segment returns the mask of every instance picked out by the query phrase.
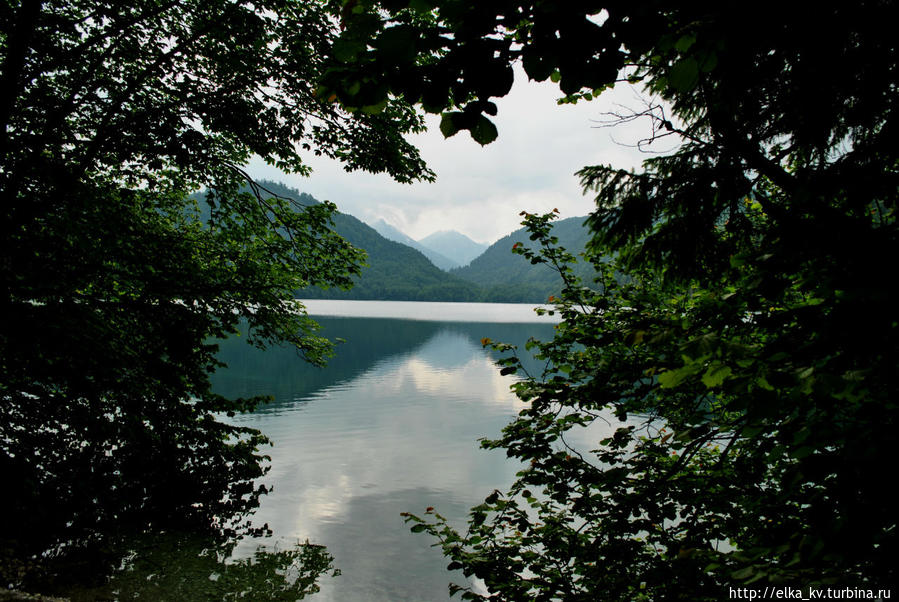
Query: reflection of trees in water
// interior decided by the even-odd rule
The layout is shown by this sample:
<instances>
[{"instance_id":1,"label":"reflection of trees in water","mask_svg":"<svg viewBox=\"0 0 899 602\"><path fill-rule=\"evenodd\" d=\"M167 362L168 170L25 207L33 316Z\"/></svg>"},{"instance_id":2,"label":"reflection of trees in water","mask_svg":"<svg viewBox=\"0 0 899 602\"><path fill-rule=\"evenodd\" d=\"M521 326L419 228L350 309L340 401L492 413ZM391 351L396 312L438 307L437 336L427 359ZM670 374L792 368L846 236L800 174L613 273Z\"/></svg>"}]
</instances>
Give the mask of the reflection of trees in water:
<instances>
[{"instance_id":1,"label":"reflection of trees in water","mask_svg":"<svg viewBox=\"0 0 899 602\"><path fill-rule=\"evenodd\" d=\"M237 527L203 528L185 521L182 527L190 530L158 530L127 531L119 524L113 522L66 541L57 540L52 547L46 548L47 538L31 540L30 555L22 554L23 545L5 535L0 545L0 572L4 586L21 591L63 596L72 602L100 600L296 600L318 591L317 579L327 574L337 576L340 572L332 566L333 558L324 547L304 542L282 549L267 547L262 543L249 558L231 559L232 553L239 540L246 535L264 535L263 529L251 529L247 523ZM239 504L243 519L258 506L258 496L252 496L252 504Z\"/></svg>"},{"instance_id":2,"label":"reflection of trees in water","mask_svg":"<svg viewBox=\"0 0 899 602\"><path fill-rule=\"evenodd\" d=\"M327 572L336 577L339 573L331 564L333 559L324 547L308 543L298 544L287 549L258 548L252 557L229 561L237 539L225 537L214 539L194 533L160 532L131 538L109 548L103 547L82 549L75 558L68 558L64 566L65 573L43 574L41 578L51 580L40 589L63 595L73 602L101 600L251 600L294 601L319 590L318 579ZM84 575L97 575L95 582L85 582Z\"/></svg>"},{"instance_id":3,"label":"reflection of trees in water","mask_svg":"<svg viewBox=\"0 0 899 602\"><path fill-rule=\"evenodd\" d=\"M266 407L272 409L284 402L291 403L312 393L355 378L388 358L425 350L430 355L438 355L442 365L453 361L453 355L467 359L470 347L460 349L451 344L453 339L441 335L450 334L464 338L470 345L481 348L481 339L486 338L518 345L525 368L539 374L544 365L524 352L524 345L530 336L549 341L553 335L553 324L483 323L420 321L378 318L318 317L323 337L344 339L325 368L318 368L302 361L292 349L278 348L262 351L249 346L240 338L224 340L218 357L229 366L213 375L214 389L226 396L267 395L273 397L275 403ZM500 355L491 350L487 352L494 360Z\"/></svg>"},{"instance_id":4,"label":"reflection of trees in water","mask_svg":"<svg viewBox=\"0 0 899 602\"><path fill-rule=\"evenodd\" d=\"M112 373L101 380L94 369L81 373L69 368L69 382L49 390L43 397L21 393L5 397L0 411L1 439L7 446L0 455L0 473L11 487L0 499L0 515L5 519L0 539L0 578L3 584L23 591L67 593L71 588L97 585L132 570L149 549L147 541L163 541L150 533L188 533L203 545L194 546L195 555L208 547L224 559L234 537L248 533L247 521L266 489L256 484L266 472L260 447L268 441L259 431L219 421L221 415L257 405L257 399L229 400L210 393L202 375L156 370L151 378L125 380ZM305 547L281 552L252 570L262 573L274 563L285 569L309 556ZM196 397L170 392L170 379L195 378L189 389L198 393ZM295 587L273 572L268 578L289 588ZM219 574L234 574L234 568Z\"/></svg>"}]
</instances>

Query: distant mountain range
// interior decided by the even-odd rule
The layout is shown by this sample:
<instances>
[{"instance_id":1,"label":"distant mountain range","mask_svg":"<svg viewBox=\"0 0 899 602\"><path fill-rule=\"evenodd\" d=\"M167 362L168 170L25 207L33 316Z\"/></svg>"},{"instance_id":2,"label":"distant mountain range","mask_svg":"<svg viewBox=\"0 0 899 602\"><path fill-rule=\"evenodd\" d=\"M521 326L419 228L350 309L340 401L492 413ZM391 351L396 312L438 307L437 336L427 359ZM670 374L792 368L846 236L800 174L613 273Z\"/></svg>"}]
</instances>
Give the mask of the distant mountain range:
<instances>
[{"instance_id":1,"label":"distant mountain range","mask_svg":"<svg viewBox=\"0 0 899 602\"><path fill-rule=\"evenodd\" d=\"M465 266L487 249L488 245L476 242L461 233L452 230L436 232L418 241L422 245L454 260L459 266Z\"/></svg>"},{"instance_id":2,"label":"distant mountain range","mask_svg":"<svg viewBox=\"0 0 899 602\"><path fill-rule=\"evenodd\" d=\"M392 236L393 240L351 215L339 213L334 216L335 230L353 245L367 252L367 265L351 290L307 288L296 293L301 298L339 298L343 299L514 302L545 303L549 295L559 295L563 284L560 276L546 265L535 265L510 250L515 243L532 244L525 229L519 229L486 248L456 232L437 233L417 242L383 222L376 225ZM574 255L582 252L590 234L584 225L584 217L561 220L554 225L553 232L561 245ZM261 182L270 192L306 203L317 202L309 195L272 182ZM423 247L445 265L454 260L463 265L444 272L419 247ZM578 263L575 269L589 285L592 267L587 263ZM477 256L472 256L476 248L482 248ZM450 256L438 251L441 246ZM396 240L409 239L405 243Z\"/></svg>"},{"instance_id":3,"label":"distant mountain range","mask_svg":"<svg viewBox=\"0 0 899 602\"><path fill-rule=\"evenodd\" d=\"M444 270L448 270L464 266L468 264L487 249L488 245L476 242L463 234L453 230L437 232L417 241L381 219L371 226L387 239L407 245L420 251L438 267Z\"/></svg>"},{"instance_id":4,"label":"distant mountain range","mask_svg":"<svg viewBox=\"0 0 899 602\"><path fill-rule=\"evenodd\" d=\"M460 267L462 264L418 242L381 219L370 227L373 228L386 239L407 245L419 251L427 257L434 265L443 270L447 271L453 268Z\"/></svg>"}]
</instances>

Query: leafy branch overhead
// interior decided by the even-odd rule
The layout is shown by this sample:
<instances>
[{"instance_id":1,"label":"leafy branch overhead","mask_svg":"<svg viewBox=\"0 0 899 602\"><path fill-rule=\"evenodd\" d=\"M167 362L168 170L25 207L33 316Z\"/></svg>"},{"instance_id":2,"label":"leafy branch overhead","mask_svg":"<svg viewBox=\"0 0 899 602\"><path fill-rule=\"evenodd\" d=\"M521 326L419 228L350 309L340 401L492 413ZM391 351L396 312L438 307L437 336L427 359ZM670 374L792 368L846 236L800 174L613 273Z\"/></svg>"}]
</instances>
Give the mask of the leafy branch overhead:
<instances>
[{"instance_id":1,"label":"leafy branch overhead","mask_svg":"<svg viewBox=\"0 0 899 602\"><path fill-rule=\"evenodd\" d=\"M616 2L605 4L502 1L483 6L468 3L407 1L379 2L352 0L343 2L339 14L342 30L335 44L335 52L322 79L319 94L337 100L350 110L375 111L391 97L401 98L431 113L442 113L441 130L446 137L466 129L480 145L494 141L497 134L490 118L498 113L493 99L509 94L514 78L513 64L519 63L530 80L558 83L564 102L590 99L621 80L637 82L653 78L653 90L663 95L689 93L697 87L700 77L718 66L720 35L706 36L703 21L681 22L674 17L678 11L662 2L643 3L638 11Z\"/></svg>"}]
</instances>

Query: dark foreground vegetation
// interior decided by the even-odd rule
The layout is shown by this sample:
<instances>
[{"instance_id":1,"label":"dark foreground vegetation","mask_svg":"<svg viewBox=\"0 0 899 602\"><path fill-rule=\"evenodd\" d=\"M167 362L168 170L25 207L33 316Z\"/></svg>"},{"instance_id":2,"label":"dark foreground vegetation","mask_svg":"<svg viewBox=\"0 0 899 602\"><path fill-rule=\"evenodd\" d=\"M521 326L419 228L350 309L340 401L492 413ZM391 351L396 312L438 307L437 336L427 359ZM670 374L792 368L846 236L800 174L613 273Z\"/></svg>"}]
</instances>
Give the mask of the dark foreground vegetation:
<instances>
[{"instance_id":1,"label":"dark foreground vegetation","mask_svg":"<svg viewBox=\"0 0 899 602\"><path fill-rule=\"evenodd\" d=\"M546 2L438 3L394 2L346 4L337 62L326 76L327 90L347 106L377 102L390 93L443 115L441 128L447 137L465 129L481 144L496 138L494 98L508 94L517 62L531 79L557 81L565 102L587 101L622 78L644 86L647 104L610 117L618 121L646 120L648 147L662 138L676 150L647 160L639 174L591 165L578 172L585 190L596 198L588 256L601 292L584 287L548 229L552 216L526 216L536 249L517 248L525 257L554 266L567 282L556 309L565 318L554 340L533 344L554 367L545 374L529 375L514 388L529 405L490 447L502 448L526 465L509 491L496 491L472 511L467 528L459 530L430 509L407 520L437 539L453 567L483 580L491 595L453 585L466 599L617 600L724 600L732 587L858 586L873 594L896 583L897 532L893 498L882 488L895 478L897 410L897 295L883 267L899 254L896 213L899 156L896 144L899 72L896 37L882 25L898 18L895 2L756 3L742 10L707 2ZM565 439L570 430L606 421L606 434L591 449L572 448ZM516 372L518 361L511 356L502 371ZM619 421L642 417L642 428Z\"/></svg>"},{"instance_id":2,"label":"dark foreground vegetation","mask_svg":"<svg viewBox=\"0 0 899 602\"><path fill-rule=\"evenodd\" d=\"M7 486L1 502L0 577L13 587L50 592L86 575L102 585L145 536L202 532L229 549L264 490L263 435L222 422L220 416L253 408L259 399L224 399L210 391L209 374L217 365L211 338L229 335L244 319L256 344L286 341L317 362L329 352L312 323L287 302L305 286L349 286L363 256L333 232L334 207L262 194L239 168L254 154L287 171L304 172L303 152L326 154L350 168L388 172L402 182L432 177L402 135L421 129L414 107L441 114L446 137L465 130L483 145L496 138L494 98L508 94L517 63L531 79L556 81L566 102L588 101L622 78L644 87L648 103L612 118L646 120L648 139L674 142L675 151L649 158L638 174L589 165L578 174L596 203L586 261L596 276L583 284L548 229L552 216L525 216L537 246L515 250L565 279L557 310L565 318L554 340L532 343L555 368L514 385L528 406L490 447L503 448L526 465L515 484L473 509L466 529L447 524L432 508L408 517L414 530L432 533L454 567L483 580L490 595L453 585L467 599L720 600L733 588L779 585L890 588L896 583L896 505L884 486L896 479L897 298L887 269L897 249L897 38L888 25L899 21L893 1L757 3L738 11L720 2L365 1L143 2L24 0L0 6L0 316L0 470ZM331 559L302 547L281 557L260 557L260 597L297 599L312 590ZM566 432L608 419L607 433L589 450L568 446ZM285 580L289 563L310 558L311 580ZM206 218L189 194L210 188ZM513 355L502 372L520 369Z\"/></svg>"},{"instance_id":3,"label":"dark foreground vegetation","mask_svg":"<svg viewBox=\"0 0 899 602\"><path fill-rule=\"evenodd\" d=\"M4 586L40 592L65 591L71 581L103 581L151 537L209 537L208 557L196 559L212 567L237 535L249 533L244 523L266 488L256 480L266 472L263 435L219 418L253 408L260 399L226 399L211 392L208 376L218 365L212 340L232 334L243 319L255 344L286 342L317 363L329 354L329 344L315 335L315 324L290 304L294 291L309 285L348 286L363 256L332 231L333 204L304 205L250 188L241 167L253 153L289 171L305 172L301 152L320 153L344 160L347 168L387 172L404 181L431 177L402 135L420 129L420 119L404 104L388 101L377 110L352 114L313 95L337 29L321 2L116 1L25 0L0 6L0 317L0 473L6 486L0 500L0 577ZM315 573L327 570L330 558L318 548L296 549L256 564L291 601L316 587L312 578L284 582L294 560L315 556ZM205 218L190 193L209 188ZM170 579L172 575L150 572L152 580Z\"/></svg>"}]
</instances>

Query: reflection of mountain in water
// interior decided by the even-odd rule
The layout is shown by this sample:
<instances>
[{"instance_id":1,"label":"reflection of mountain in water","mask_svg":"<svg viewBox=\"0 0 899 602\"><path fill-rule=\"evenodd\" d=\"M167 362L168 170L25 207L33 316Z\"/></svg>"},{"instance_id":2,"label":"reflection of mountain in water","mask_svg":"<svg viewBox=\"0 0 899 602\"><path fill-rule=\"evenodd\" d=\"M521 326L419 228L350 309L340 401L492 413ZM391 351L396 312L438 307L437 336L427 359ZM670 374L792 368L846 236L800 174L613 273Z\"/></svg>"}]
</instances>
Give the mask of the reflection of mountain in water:
<instances>
[{"instance_id":1,"label":"reflection of mountain in water","mask_svg":"<svg viewBox=\"0 0 899 602\"><path fill-rule=\"evenodd\" d=\"M306 363L293 348L277 347L262 351L250 346L242 339L231 338L221 342L218 357L229 367L217 371L213 378L213 387L218 393L231 397L258 395L271 395L277 403L290 402L316 391L352 379L369 368L381 358L409 352L440 328L435 323L416 323L397 320L375 320L363 318L317 318L322 328L321 334L329 338L343 338L348 341L337 346L337 354L324 369Z\"/></svg>"},{"instance_id":2,"label":"reflection of mountain in water","mask_svg":"<svg viewBox=\"0 0 899 602\"><path fill-rule=\"evenodd\" d=\"M473 349L481 348L480 340L485 337L519 346L520 353L525 354L524 345L529 337L547 340L553 336L553 324L530 324L450 322L432 322L374 318L322 317L316 319L322 326L321 334L329 338L343 338L347 342L337 346L336 354L324 369L307 364L292 348L274 348L263 351L253 348L242 339L233 338L220 342L219 358L229 366L212 375L215 392L231 397L246 397L256 395L271 395L275 402L260 411L304 398L317 391L348 381L369 370L376 364L394 357L415 353L443 366L460 365L470 360ZM543 364L523 354L523 364L533 374L539 374Z\"/></svg>"}]
</instances>

